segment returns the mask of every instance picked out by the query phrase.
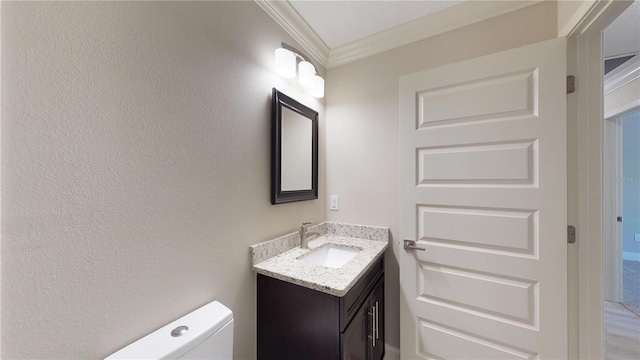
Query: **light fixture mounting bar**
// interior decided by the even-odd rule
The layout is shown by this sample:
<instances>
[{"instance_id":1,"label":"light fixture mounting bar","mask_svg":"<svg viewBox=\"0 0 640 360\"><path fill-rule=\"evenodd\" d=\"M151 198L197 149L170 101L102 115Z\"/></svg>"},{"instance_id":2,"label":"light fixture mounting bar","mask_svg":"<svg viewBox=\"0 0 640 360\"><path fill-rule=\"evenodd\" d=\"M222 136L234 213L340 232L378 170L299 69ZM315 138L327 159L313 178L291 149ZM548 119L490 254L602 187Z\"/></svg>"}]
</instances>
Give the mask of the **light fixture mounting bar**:
<instances>
[{"instance_id":1,"label":"light fixture mounting bar","mask_svg":"<svg viewBox=\"0 0 640 360\"><path fill-rule=\"evenodd\" d=\"M306 61L312 64L317 70L317 67L313 61L306 55L305 54L294 47L284 42L281 42L281 47L288 50L292 52Z\"/></svg>"}]
</instances>

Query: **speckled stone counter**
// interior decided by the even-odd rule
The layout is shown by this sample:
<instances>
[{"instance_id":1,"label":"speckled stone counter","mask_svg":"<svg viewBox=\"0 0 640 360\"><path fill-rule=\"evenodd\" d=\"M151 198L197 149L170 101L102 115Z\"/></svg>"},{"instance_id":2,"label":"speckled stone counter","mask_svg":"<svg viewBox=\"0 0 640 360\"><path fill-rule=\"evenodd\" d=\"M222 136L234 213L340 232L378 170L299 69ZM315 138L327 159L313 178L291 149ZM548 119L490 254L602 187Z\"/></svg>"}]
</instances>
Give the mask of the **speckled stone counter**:
<instances>
[{"instance_id":1,"label":"speckled stone counter","mask_svg":"<svg viewBox=\"0 0 640 360\"><path fill-rule=\"evenodd\" d=\"M298 231L273 240L250 246L250 252L252 263L252 268L258 273L336 296L344 296L359 279L384 252L388 246L389 240L389 228L326 222L309 228L309 231L320 232L320 236L309 241L309 249L303 249L299 248L300 240ZM340 247L353 248L360 250L356 256L340 268L336 269L308 263L299 259L304 255L326 244L334 244Z\"/></svg>"}]
</instances>

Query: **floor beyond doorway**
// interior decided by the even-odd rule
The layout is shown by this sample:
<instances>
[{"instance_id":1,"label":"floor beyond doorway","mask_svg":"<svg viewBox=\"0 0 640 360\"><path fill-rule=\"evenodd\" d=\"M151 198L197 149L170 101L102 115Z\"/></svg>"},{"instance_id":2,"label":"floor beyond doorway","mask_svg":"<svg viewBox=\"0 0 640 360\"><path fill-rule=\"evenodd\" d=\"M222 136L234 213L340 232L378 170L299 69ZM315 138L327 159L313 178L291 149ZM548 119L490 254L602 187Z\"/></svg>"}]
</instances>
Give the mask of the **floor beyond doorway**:
<instances>
[{"instance_id":1,"label":"floor beyond doorway","mask_svg":"<svg viewBox=\"0 0 640 360\"><path fill-rule=\"evenodd\" d=\"M631 359L640 359L640 317L629 310L621 304L610 302L604 302L605 332L605 346L606 351L605 356L606 360Z\"/></svg>"},{"instance_id":2,"label":"floor beyond doorway","mask_svg":"<svg viewBox=\"0 0 640 360\"><path fill-rule=\"evenodd\" d=\"M626 307L640 317L640 261L623 260L623 303Z\"/></svg>"}]
</instances>

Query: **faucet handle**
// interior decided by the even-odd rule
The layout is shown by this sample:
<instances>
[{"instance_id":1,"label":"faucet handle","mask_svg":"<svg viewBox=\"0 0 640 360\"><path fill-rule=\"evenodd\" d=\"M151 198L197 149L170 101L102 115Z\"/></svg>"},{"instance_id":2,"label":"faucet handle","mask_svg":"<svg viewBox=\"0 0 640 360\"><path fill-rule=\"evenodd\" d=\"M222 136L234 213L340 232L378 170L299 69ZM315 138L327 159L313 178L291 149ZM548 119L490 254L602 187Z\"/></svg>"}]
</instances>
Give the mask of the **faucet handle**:
<instances>
[{"instance_id":1,"label":"faucet handle","mask_svg":"<svg viewBox=\"0 0 640 360\"><path fill-rule=\"evenodd\" d=\"M305 227L314 223L310 222L304 222L301 224Z\"/></svg>"}]
</instances>

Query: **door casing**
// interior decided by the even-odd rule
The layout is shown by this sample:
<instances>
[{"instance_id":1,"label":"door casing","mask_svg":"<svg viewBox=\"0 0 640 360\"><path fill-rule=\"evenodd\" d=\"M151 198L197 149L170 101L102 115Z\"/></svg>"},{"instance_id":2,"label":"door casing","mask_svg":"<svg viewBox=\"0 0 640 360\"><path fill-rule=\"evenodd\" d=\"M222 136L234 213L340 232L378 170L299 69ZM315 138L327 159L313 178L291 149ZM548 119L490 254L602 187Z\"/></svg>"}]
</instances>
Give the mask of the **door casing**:
<instances>
[{"instance_id":1,"label":"door casing","mask_svg":"<svg viewBox=\"0 0 640 360\"><path fill-rule=\"evenodd\" d=\"M568 64L568 73L577 75L577 90L573 100L568 99L568 122L575 124L575 133L568 135L575 138L576 152L569 151L569 163L575 162L576 166L568 169L576 180L576 199L569 200L569 220L575 219L578 231L577 254L577 296L572 296L578 315L574 318L570 317L570 329L576 338L578 354L570 354L570 358L589 359L600 359L604 357L604 329L603 312L604 289L603 283L604 273L604 202L603 139L604 123L603 94L604 79L603 58L603 41L604 29L620 15L632 3L627 1L597 0L576 21L572 30L568 34L569 42L575 44L568 57L575 59L575 64Z\"/></svg>"}]
</instances>

